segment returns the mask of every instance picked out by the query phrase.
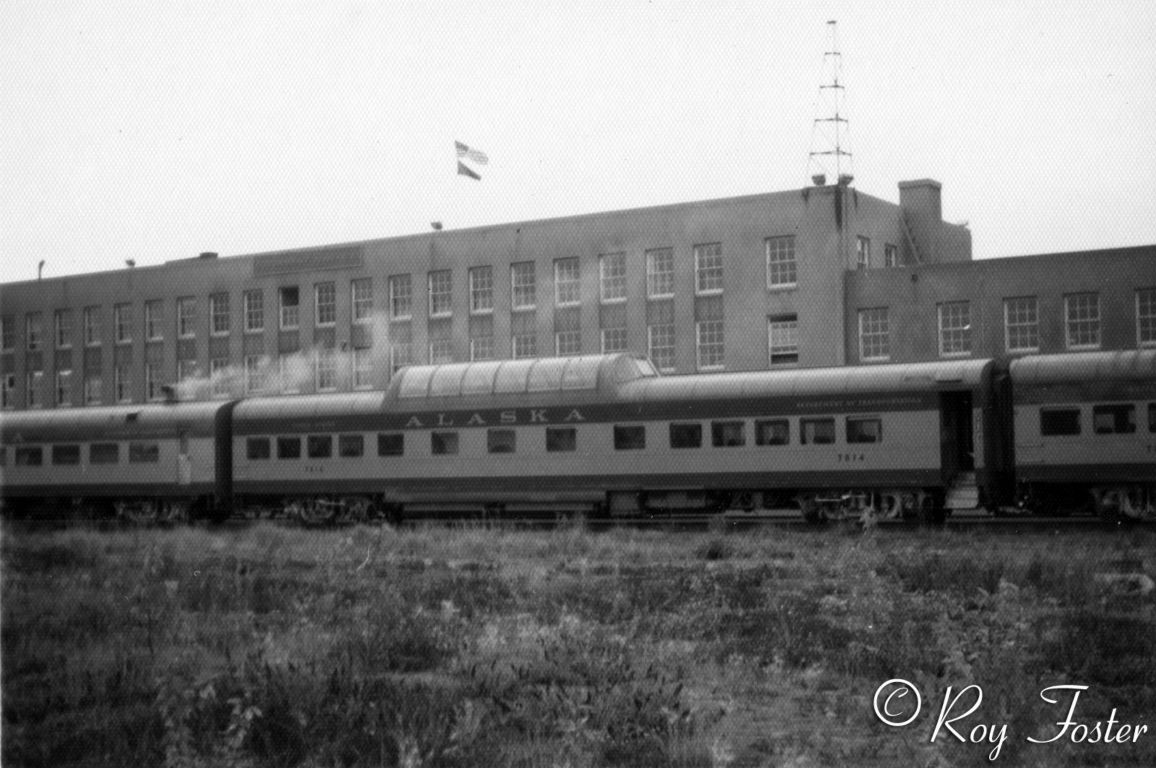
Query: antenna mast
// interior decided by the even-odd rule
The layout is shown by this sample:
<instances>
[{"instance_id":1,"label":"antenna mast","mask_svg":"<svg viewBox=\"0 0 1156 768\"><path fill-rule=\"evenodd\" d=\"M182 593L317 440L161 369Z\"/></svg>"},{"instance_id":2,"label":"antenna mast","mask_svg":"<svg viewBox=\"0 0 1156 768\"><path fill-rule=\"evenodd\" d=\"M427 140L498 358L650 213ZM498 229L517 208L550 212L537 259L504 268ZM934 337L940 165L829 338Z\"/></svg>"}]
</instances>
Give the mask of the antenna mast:
<instances>
[{"instance_id":1,"label":"antenna mast","mask_svg":"<svg viewBox=\"0 0 1156 768\"><path fill-rule=\"evenodd\" d=\"M846 116L845 89L841 81L841 56L838 45L836 20L827 21L829 33L829 42L823 57L824 78L820 85L808 162L808 172L815 185L824 185L829 175L840 185L849 185L853 180L852 154L849 149L849 124ZM834 174L830 173L833 158Z\"/></svg>"}]
</instances>

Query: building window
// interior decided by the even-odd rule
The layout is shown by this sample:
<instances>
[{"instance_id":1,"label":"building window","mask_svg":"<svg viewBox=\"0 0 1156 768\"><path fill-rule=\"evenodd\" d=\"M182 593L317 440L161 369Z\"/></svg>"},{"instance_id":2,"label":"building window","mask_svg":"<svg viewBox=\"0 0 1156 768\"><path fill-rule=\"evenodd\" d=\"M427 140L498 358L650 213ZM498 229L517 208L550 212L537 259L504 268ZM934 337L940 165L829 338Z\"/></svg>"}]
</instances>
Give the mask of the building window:
<instances>
[{"instance_id":1,"label":"building window","mask_svg":"<svg viewBox=\"0 0 1156 768\"><path fill-rule=\"evenodd\" d=\"M578 258L571 258L557 259L554 263L555 287L555 305L560 307L579 305L581 300L580 279L580 266Z\"/></svg>"},{"instance_id":2,"label":"building window","mask_svg":"<svg viewBox=\"0 0 1156 768\"><path fill-rule=\"evenodd\" d=\"M177 361L177 382L191 381L199 378L199 369L196 359L183 359Z\"/></svg>"},{"instance_id":3,"label":"building window","mask_svg":"<svg viewBox=\"0 0 1156 768\"><path fill-rule=\"evenodd\" d=\"M114 305L113 310L114 332L114 341L118 344L131 343L131 332L132 318L131 305L122 303Z\"/></svg>"},{"instance_id":4,"label":"building window","mask_svg":"<svg viewBox=\"0 0 1156 768\"><path fill-rule=\"evenodd\" d=\"M16 330L13 316L6 315L0 318L0 348L4 351L9 351L15 349L16 337Z\"/></svg>"},{"instance_id":5,"label":"building window","mask_svg":"<svg viewBox=\"0 0 1156 768\"><path fill-rule=\"evenodd\" d=\"M716 244L695 245L694 250L696 281L696 294L700 295L718 293L723 291L723 266L721 244Z\"/></svg>"},{"instance_id":6,"label":"building window","mask_svg":"<svg viewBox=\"0 0 1156 768\"><path fill-rule=\"evenodd\" d=\"M875 361L888 360L890 356L889 339L889 324L888 307L860 309L858 313L860 361Z\"/></svg>"},{"instance_id":7,"label":"building window","mask_svg":"<svg viewBox=\"0 0 1156 768\"><path fill-rule=\"evenodd\" d=\"M409 365L412 363L412 342L398 342L391 345L390 353L390 372L391 376L397 373L400 369Z\"/></svg>"},{"instance_id":8,"label":"building window","mask_svg":"<svg viewBox=\"0 0 1156 768\"><path fill-rule=\"evenodd\" d=\"M481 361L493 359L494 355L494 344L492 336L480 336L470 338L470 361Z\"/></svg>"},{"instance_id":9,"label":"building window","mask_svg":"<svg viewBox=\"0 0 1156 768\"><path fill-rule=\"evenodd\" d=\"M452 315L452 275L450 270L431 271L428 276L429 310L430 317L448 316Z\"/></svg>"},{"instance_id":10,"label":"building window","mask_svg":"<svg viewBox=\"0 0 1156 768\"><path fill-rule=\"evenodd\" d=\"M897 246L888 243L884 245L884 267L895 267L899 266L899 258Z\"/></svg>"},{"instance_id":11,"label":"building window","mask_svg":"<svg viewBox=\"0 0 1156 768\"><path fill-rule=\"evenodd\" d=\"M315 351L315 387L318 392L334 391L337 387L337 376L336 355L332 349L320 349Z\"/></svg>"},{"instance_id":12,"label":"building window","mask_svg":"<svg viewBox=\"0 0 1156 768\"><path fill-rule=\"evenodd\" d=\"M355 389L372 389L373 357L371 349L353 349L352 362L353 385Z\"/></svg>"},{"instance_id":13,"label":"building window","mask_svg":"<svg viewBox=\"0 0 1156 768\"><path fill-rule=\"evenodd\" d=\"M1066 344L1068 349L1095 349L1100 347L1101 335L1099 297L1097 293L1078 293L1064 296L1066 324Z\"/></svg>"},{"instance_id":14,"label":"building window","mask_svg":"<svg viewBox=\"0 0 1156 768\"><path fill-rule=\"evenodd\" d=\"M600 299L603 303L623 301L627 298L626 267L626 258L625 253L613 253L601 255L599 260L600 274Z\"/></svg>"},{"instance_id":15,"label":"building window","mask_svg":"<svg viewBox=\"0 0 1156 768\"><path fill-rule=\"evenodd\" d=\"M183 338L191 338L195 336L196 313L196 299L193 297L184 297L177 300L177 323L178 337Z\"/></svg>"},{"instance_id":16,"label":"building window","mask_svg":"<svg viewBox=\"0 0 1156 768\"><path fill-rule=\"evenodd\" d=\"M369 323L372 319L373 305L373 287L371 278L362 278L351 281L352 323L357 324Z\"/></svg>"},{"instance_id":17,"label":"building window","mask_svg":"<svg viewBox=\"0 0 1156 768\"><path fill-rule=\"evenodd\" d=\"M868 237L858 236L856 242L856 265L857 269L865 270L870 268L870 260L871 244Z\"/></svg>"},{"instance_id":18,"label":"building window","mask_svg":"<svg viewBox=\"0 0 1156 768\"><path fill-rule=\"evenodd\" d=\"M470 314L490 314L493 310L493 270L491 266L472 267L468 272L468 277L470 296Z\"/></svg>"},{"instance_id":19,"label":"building window","mask_svg":"<svg viewBox=\"0 0 1156 768\"><path fill-rule=\"evenodd\" d=\"M11 409L15 408L16 402L16 375L12 373L3 374L2 383L2 388L0 388L0 408L7 409Z\"/></svg>"},{"instance_id":20,"label":"building window","mask_svg":"<svg viewBox=\"0 0 1156 768\"><path fill-rule=\"evenodd\" d=\"M161 340L163 337L163 302L159 300L150 300L145 303L144 310L145 339L150 341Z\"/></svg>"},{"instance_id":21,"label":"building window","mask_svg":"<svg viewBox=\"0 0 1156 768\"><path fill-rule=\"evenodd\" d=\"M149 401L156 401L161 399L163 383L160 370L158 365L150 362L145 362L144 367L145 399Z\"/></svg>"},{"instance_id":22,"label":"building window","mask_svg":"<svg viewBox=\"0 0 1156 768\"><path fill-rule=\"evenodd\" d=\"M627 329L619 327L617 328L605 328L601 330L601 351L605 354L627 351Z\"/></svg>"},{"instance_id":23,"label":"building window","mask_svg":"<svg viewBox=\"0 0 1156 768\"><path fill-rule=\"evenodd\" d=\"M938 307L939 353L941 357L965 356L971 353L971 337L970 304L966 301L940 303Z\"/></svg>"},{"instance_id":24,"label":"building window","mask_svg":"<svg viewBox=\"0 0 1156 768\"><path fill-rule=\"evenodd\" d=\"M512 337L512 357L515 359L532 358L537 356L536 349L536 335L532 334L517 334Z\"/></svg>"},{"instance_id":25,"label":"building window","mask_svg":"<svg viewBox=\"0 0 1156 768\"><path fill-rule=\"evenodd\" d=\"M668 298L674 296L674 281L673 250L669 248L647 251L646 255L647 273L647 296L652 299L661 298Z\"/></svg>"},{"instance_id":26,"label":"building window","mask_svg":"<svg viewBox=\"0 0 1156 768\"><path fill-rule=\"evenodd\" d=\"M210 333L214 336L224 336L229 334L231 329L230 310L230 295L223 292L209 295L210 323Z\"/></svg>"},{"instance_id":27,"label":"building window","mask_svg":"<svg viewBox=\"0 0 1156 768\"><path fill-rule=\"evenodd\" d=\"M55 398L55 405L58 407L64 407L72 404L71 392L72 370L57 370L56 375Z\"/></svg>"},{"instance_id":28,"label":"building window","mask_svg":"<svg viewBox=\"0 0 1156 768\"><path fill-rule=\"evenodd\" d=\"M43 375L42 371L31 371L26 374L26 407L31 408L40 408L42 405L42 395Z\"/></svg>"},{"instance_id":29,"label":"building window","mask_svg":"<svg viewBox=\"0 0 1156 768\"><path fill-rule=\"evenodd\" d=\"M1139 347L1151 347L1156 346L1156 288L1144 288L1136 291L1136 313L1137 343Z\"/></svg>"},{"instance_id":30,"label":"building window","mask_svg":"<svg viewBox=\"0 0 1156 768\"><path fill-rule=\"evenodd\" d=\"M41 349L42 345L42 316L40 312L26 314L26 349L29 351L37 351Z\"/></svg>"},{"instance_id":31,"label":"building window","mask_svg":"<svg viewBox=\"0 0 1156 768\"><path fill-rule=\"evenodd\" d=\"M779 288L791 288L797 286L797 267L794 236L781 236L766 239L767 286L772 289Z\"/></svg>"},{"instance_id":32,"label":"building window","mask_svg":"<svg viewBox=\"0 0 1156 768\"><path fill-rule=\"evenodd\" d=\"M310 365L298 353L288 353L278 355L277 375L279 380L270 388L279 391L283 394L299 394L302 383L307 382L312 378L313 373Z\"/></svg>"},{"instance_id":33,"label":"building window","mask_svg":"<svg viewBox=\"0 0 1156 768\"><path fill-rule=\"evenodd\" d=\"M229 364L228 358L214 358L210 360L210 370L211 392L214 398L229 396L231 390L228 372Z\"/></svg>"},{"instance_id":34,"label":"building window","mask_svg":"<svg viewBox=\"0 0 1156 768\"><path fill-rule=\"evenodd\" d=\"M84 404L87 406L94 406L99 405L102 401L102 378L98 375L85 376L83 387Z\"/></svg>"},{"instance_id":35,"label":"building window","mask_svg":"<svg viewBox=\"0 0 1156 768\"><path fill-rule=\"evenodd\" d=\"M648 356L653 363L660 371L665 373L673 371L675 367L674 360L674 324L657 324L648 326Z\"/></svg>"},{"instance_id":36,"label":"building window","mask_svg":"<svg viewBox=\"0 0 1156 768\"><path fill-rule=\"evenodd\" d=\"M697 359L697 366L699 370L718 370L724 368L724 325L722 320L709 320L696 323Z\"/></svg>"},{"instance_id":37,"label":"building window","mask_svg":"<svg viewBox=\"0 0 1156 768\"><path fill-rule=\"evenodd\" d=\"M511 265L512 305L513 310L524 310L533 309L536 304L536 285L535 266L534 262L524 262Z\"/></svg>"},{"instance_id":38,"label":"building window","mask_svg":"<svg viewBox=\"0 0 1156 768\"><path fill-rule=\"evenodd\" d=\"M131 372L130 367L126 364L120 364L115 366L114 371L114 395L116 402L121 404L131 402L132 397L131 386Z\"/></svg>"},{"instance_id":39,"label":"building window","mask_svg":"<svg viewBox=\"0 0 1156 768\"><path fill-rule=\"evenodd\" d=\"M445 364L453 362L452 340L448 339L435 339L430 342L429 347L429 360L430 364Z\"/></svg>"},{"instance_id":40,"label":"building window","mask_svg":"<svg viewBox=\"0 0 1156 768\"><path fill-rule=\"evenodd\" d=\"M59 349L66 349L72 347L72 310L57 310L54 315L55 346Z\"/></svg>"},{"instance_id":41,"label":"building window","mask_svg":"<svg viewBox=\"0 0 1156 768\"><path fill-rule=\"evenodd\" d=\"M334 281L315 284L315 327L333 326L336 322L336 290Z\"/></svg>"},{"instance_id":42,"label":"building window","mask_svg":"<svg viewBox=\"0 0 1156 768\"><path fill-rule=\"evenodd\" d=\"M300 299L298 286L288 286L279 288L279 329L284 330L292 330L299 328L299 305Z\"/></svg>"},{"instance_id":43,"label":"building window","mask_svg":"<svg viewBox=\"0 0 1156 768\"><path fill-rule=\"evenodd\" d=\"M1005 347L1008 352L1034 352L1039 350L1039 331L1037 298L1033 296L1004 299L1005 328Z\"/></svg>"},{"instance_id":44,"label":"building window","mask_svg":"<svg viewBox=\"0 0 1156 768\"><path fill-rule=\"evenodd\" d=\"M489 429L487 432L487 453L516 453L516 432L512 429Z\"/></svg>"},{"instance_id":45,"label":"building window","mask_svg":"<svg viewBox=\"0 0 1156 768\"><path fill-rule=\"evenodd\" d=\"M252 333L264 331L263 291L259 290L250 290L243 293L244 327L245 332Z\"/></svg>"},{"instance_id":46,"label":"building window","mask_svg":"<svg viewBox=\"0 0 1156 768\"><path fill-rule=\"evenodd\" d=\"M768 320L769 352L769 361L771 366L798 364L799 359L798 346L798 329L797 314L772 316Z\"/></svg>"},{"instance_id":47,"label":"building window","mask_svg":"<svg viewBox=\"0 0 1156 768\"><path fill-rule=\"evenodd\" d=\"M412 280L410 274L390 276L388 284L390 311L390 318L394 320L409 320L412 316Z\"/></svg>"},{"instance_id":48,"label":"building window","mask_svg":"<svg viewBox=\"0 0 1156 768\"><path fill-rule=\"evenodd\" d=\"M581 354L581 332L576 330L556 332L555 337L556 342L555 349L556 356L572 356Z\"/></svg>"},{"instance_id":49,"label":"building window","mask_svg":"<svg viewBox=\"0 0 1156 768\"><path fill-rule=\"evenodd\" d=\"M85 346L98 346L101 342L100 306L90 306L83 309L83 334Z\"/></svg>"},{"instance_id":50,"label":"building window","mask_svg":"<svg viewBox=\"0 0 1156 768\"><path fill-rule=\"evenodd\" d=\"M260 355L249 355L244 357L243 364L243 387L245 394L258 393L264 390L265 384L262 373L262 359Z\"/></svg>"}]
</instances>

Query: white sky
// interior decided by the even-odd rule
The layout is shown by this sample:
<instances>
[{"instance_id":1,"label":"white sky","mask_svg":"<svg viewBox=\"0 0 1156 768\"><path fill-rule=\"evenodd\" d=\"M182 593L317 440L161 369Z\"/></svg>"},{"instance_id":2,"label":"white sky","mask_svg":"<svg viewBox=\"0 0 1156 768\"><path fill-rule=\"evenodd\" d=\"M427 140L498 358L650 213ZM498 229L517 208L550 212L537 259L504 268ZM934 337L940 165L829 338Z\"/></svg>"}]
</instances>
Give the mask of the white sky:
<instances>
[{"instance_id":1,"label":"white sky","mask_svg":"<svg viewBox=\"0 0 1156 768\"><path fill-rule=\"evenodd\" d=\"M213 249L225 256L424 232L435 219L452 228L805 187L828 19L838 19L857 189L896 202L899 180L931 177L943 182L945 219L971 222L975 258L1156 243L1156 3L1150 0L906 2L592 2L284 2L88 2L0 0L0 281L34 278L41 258L48 276L156 263ZM455 138L486 151L481 183L455 175Z\"/></svg>"}]
</instances>

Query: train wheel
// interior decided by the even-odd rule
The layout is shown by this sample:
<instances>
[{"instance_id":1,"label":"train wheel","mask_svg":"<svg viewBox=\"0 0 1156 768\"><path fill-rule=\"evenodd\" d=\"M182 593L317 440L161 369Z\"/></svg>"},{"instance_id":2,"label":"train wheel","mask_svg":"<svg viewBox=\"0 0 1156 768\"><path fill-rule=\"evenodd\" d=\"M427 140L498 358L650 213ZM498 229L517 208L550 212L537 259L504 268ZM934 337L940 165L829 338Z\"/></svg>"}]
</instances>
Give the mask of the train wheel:
<instances>
[{"instance_id":1,"label":"train wheel","mask_svg":"<svg viewBox=\"0 0 1156 768\"><path fill-rule=\"evenodd\" d=\"M300 521L307 525L326 525L334 521L337 515L338 505L325 500L313 499L307 499L298 504L298 514Z\"/></svg>"},{"instance_id":2,"label":"train wheel","mask_svg":"<svg viewBox=\"0 0 1156 768\"><path fill-rule=\"evenodd\" d=\"M133 501L117 501L115 507L118 517L134 524L141 525L150 525L156 523L159 517L159 504L154 500L148 499Z\"/></svg>"},{"instance_id":3,"label":"train wheel","mask_svg":"<svg viewBox=\"0 0 1156 768\"><path fill-rule=\"evenodd\" d=\"M828 519L826 511L816 500L814 496L808 495L799 497L798 504L804 518L808 523L815 524L825 523Z\"/></svg>"},{"instance_id":4,"label":"train wheel","mask_svg":"<svg viewBox=\"0 0 1156 768\"><path fill-rule=\"evenodd\" d=\"M930 493L922 495L919 499L918 514L921 522L932 525L939 525L945 522L947 511L937 494Z\"/></svg>"}]
</instances>

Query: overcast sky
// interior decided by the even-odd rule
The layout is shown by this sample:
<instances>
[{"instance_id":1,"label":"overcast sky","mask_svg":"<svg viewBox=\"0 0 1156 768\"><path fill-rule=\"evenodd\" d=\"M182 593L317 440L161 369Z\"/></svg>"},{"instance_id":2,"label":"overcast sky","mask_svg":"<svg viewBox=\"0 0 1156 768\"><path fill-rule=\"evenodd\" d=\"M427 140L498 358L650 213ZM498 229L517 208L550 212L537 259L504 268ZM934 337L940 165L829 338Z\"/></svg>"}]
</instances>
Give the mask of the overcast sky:
<instances>
[{"instance_id":1,"label":"overcast sky","mask_svg":"<svg viewBox=\"0 0 1156 768\"><path fill-rule=\"evenodd\" d=\"M227 256L423 232L437 219L454 228L805 187L829 18L838 20L857 189L897 202L897 181L928 177L942 181L945 219L970 222L976 258L1156 243L1156 2L1145 0L878 2L447 2L112 2L0 1L0 281L34 278L41 258L48 276L156 263L212 250ZM487 152L480 183L456 175L455 138Z\"/></svg>"}]
</instances>

